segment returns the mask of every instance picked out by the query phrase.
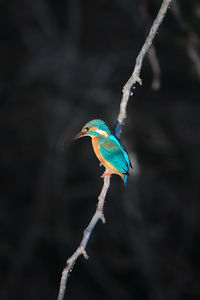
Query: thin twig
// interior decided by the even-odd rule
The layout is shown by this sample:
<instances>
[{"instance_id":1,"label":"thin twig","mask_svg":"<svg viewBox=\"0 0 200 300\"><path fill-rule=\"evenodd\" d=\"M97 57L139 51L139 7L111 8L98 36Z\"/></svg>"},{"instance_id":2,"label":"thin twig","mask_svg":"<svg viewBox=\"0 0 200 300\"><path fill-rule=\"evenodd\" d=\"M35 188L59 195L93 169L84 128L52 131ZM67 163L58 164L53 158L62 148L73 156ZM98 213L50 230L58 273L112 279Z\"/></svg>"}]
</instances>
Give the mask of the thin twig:
<instances>
[{"instance_id":1,"label":"thin twig","mask_svg":"<svg viewBox=\"0 0 200 300\"><path fill-rule=\"evenodd\" d=\"M189 57L193 64L194 69L196 70L197 75L200 81L200 56L198 50L200 43L200 41L197 34L190 29L190 28L184 19L182 14L180 6L178 1L177 0L173 2L172 8L172 12L176 18L176 20L177 22L184 34L184 38L187 52Z\"/></svg>"},{"instance_id":2,"label":"thin twig","mask_svg":"<svg viewBox=\"0 0 200 300\"><path fill-rule=\"evenodd\" d=\"M137 83L142 84L142 80L140 78L140 73L144 57L147 52L151 46L152 42L165 15L168 7L172 0L164 0L156 18L152 26L149 34L137 58L134 70L131 76L125 85L123 89L123 94L120 106L120 109L117 121L118 121L119 133L122 132L120 128L123 122L126 117L126 111L127 105L131 91L132 87ZM104 224L105 220L103 213L103 210L105 199L108 189L110 185L110 177L105 177L103 187L100 194L98 198L98 203L96 211L87 227L84 232L82 240L79 246L73 254L67 261L66 266L63 271L61 279L59 292L57 300L63 300L65 292L68 276L72 269L77 259L81 254L88 260L88 256L86 252L86 248L88 241L95 226L97 222L101 219Z\"/></svg>"},{"instance_id":3,"label":"thin twig","mask_svg":"<svg viewBox=\"0 0 200 300\"><path fill-rule=\"evenodd\" d=\"M160 89L161 83L161 70L158 57L156 51L155 45L152 44L151 47L147 53L147 56L152 70L153 76L152 83L151 85L152 89L156 91ZM148 1L147 0L143 0L139 3L141 3L141 15L144 21L145 29L145 33L149 32L150 26L153 20L149 13Z\"/></svg>"},{"instance_id":4,"label":"thin twig","mask_svg":"<svg viewBox=\"0 0 200 300\"><path fill-rule=\"evenodd\" d=\"M152 89L156 91L160 89L161 82L160 78L160 74L161 72L159 63L158 58L156 54L156 50L154 46L152 45L147 54L148 56L149 61L152 69L153 74L153 78L151 86L152 86Z\"/></svg>"}]
</instances>

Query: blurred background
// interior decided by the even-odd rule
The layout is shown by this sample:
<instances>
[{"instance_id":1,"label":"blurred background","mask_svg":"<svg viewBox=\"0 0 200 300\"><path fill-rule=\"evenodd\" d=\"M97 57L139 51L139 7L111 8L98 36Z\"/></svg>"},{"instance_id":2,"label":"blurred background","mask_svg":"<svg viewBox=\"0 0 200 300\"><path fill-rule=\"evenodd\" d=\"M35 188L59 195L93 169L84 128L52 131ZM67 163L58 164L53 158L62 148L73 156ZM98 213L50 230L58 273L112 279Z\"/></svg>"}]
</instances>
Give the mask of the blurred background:
<instances>
[{"instance_id":1,"label":"blurred background","mask_svg":"<svg viewBox=\"0 0 200 300\"><path fill-rule=\"evenodd\" d=\"M1 0L0 5L0 129L1 133L0 162L1 169L0 208L1 233L0 254L0 300L18 299L25 300L56 299L62 271L66 261L79 244L84 230L96 209L97 198L101 190L103 169L94 155L89 137L72 143L71 139L85 123L94 118L103 119L112 130L116 121L122 94L122 88L132 73L136 58L162 2L158 0L84 0L27 0L9 1ZM154 45L144 61L141 75L144 85L136 87L128 105L128 112L121 138L129 152L134 167L125 189L119 176L113 176L105 205L106 225L98 223L86 248L90 259L79 258L68 281L66 299L115 300L200 299L200 167L200 21L200 4L198 0L173 1L154 41Z\"/></svg>"}]
</instances>

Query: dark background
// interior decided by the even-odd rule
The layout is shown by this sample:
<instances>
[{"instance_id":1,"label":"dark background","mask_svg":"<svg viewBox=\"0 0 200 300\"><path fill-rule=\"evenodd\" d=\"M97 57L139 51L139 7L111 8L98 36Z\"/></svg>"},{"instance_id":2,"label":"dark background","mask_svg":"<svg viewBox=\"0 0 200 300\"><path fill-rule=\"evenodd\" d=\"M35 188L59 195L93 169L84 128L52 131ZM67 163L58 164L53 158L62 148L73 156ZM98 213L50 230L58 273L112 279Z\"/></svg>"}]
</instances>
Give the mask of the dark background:
<instances>
[{"instance_id":1,"label":"dark background","mask_svg":"<svg viewBox=\"0 0 200 300\"><path fill-rule=\"evenodd\" d=\"M1 234L0 253L0 300L17 299L25 300L56 299L62 270L67 259L79 244L83 232L94 212L102 184L100 176L103 172L93 152L89 138L71 143L71 137L78 132L85 123L94 118L101 118L113 129L118 114L123 86L130 76L137 56L151 24L157 13L162 1L106 0L59 0L14 0L0 2L0 166L1 170L0 207ZM98 223L87 246L89 261L79 258L68 281L66 299L109 300L200 299L200 203L199 199L200 163L200 60L199 55L200 5L198 0L178 1L169 10L156 36L154 43L161 71L161 86L159 90L152 89L153 73L149 58L145 58L141 75L144 85L136 87L128 105L128 113L121 138L129 151L134 167L125 189L119 176L113 176L105 205L106 225Z\"/></svg>"}]
</instances>

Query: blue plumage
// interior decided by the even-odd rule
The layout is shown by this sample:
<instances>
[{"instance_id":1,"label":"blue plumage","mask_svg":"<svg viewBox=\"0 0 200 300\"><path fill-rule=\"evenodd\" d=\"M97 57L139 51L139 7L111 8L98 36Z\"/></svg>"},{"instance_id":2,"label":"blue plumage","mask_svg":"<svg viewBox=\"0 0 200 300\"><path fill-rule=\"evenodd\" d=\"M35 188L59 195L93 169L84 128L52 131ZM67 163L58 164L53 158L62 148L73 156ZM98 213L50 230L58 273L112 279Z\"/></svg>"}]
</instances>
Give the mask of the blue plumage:
<instances>
[{"instance_id":1,"label":"blue plumage","mask_svg":"<svg viewBox=\"0 0 200 300\"><path fill-rule=\"evenodd\" d=\"M117 144L122 152L123 152L124 157L128 165L128 171L131 165L132 168L132 166L130 160L130 159L127 152L125 148L120 141L120 140L113 135L111 135L110 138L112 140L116 143L117 143Z\"/></svg>"},{"instance_id":2,"label":"blue plumage","mask_svg":"<svg viewBox=\"0 0 200 300\"><path fill-rule=\"evenodd\" d=\"M130 167L131 165L130 160L125 148L124 147L121 143L115 136L111 135L107 138L102 137L99 139L100 151L103 157L110 163L120 172L125 175L124 180L124 184L126 185Z\"/></svg>"},{"instance_id":3,"label":"blue plumage","mask_svg":"<svg viewBox=\"0 0 200 300\"><path fill-rule=\"evenodd\" d=\"M126 187L127 183L128 175L125 175L124 180L124 184Z\"/></svg>"}]
</instances>

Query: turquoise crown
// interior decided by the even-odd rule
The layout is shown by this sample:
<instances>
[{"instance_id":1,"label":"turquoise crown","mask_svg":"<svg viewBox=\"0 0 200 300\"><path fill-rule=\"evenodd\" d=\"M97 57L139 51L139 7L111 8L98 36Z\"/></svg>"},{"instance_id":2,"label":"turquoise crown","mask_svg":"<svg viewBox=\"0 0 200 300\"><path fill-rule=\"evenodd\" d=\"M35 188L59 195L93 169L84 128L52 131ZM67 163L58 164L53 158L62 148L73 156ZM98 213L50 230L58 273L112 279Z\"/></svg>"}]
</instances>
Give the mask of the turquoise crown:
<instances>
[{"instance_id":1,"label":"turquoise crown","mask_svg":"<svg viewBox=\"0 0 200 300\"><path fill-rule=\"evenodd\" d=\"M108 127L104 122L104 121L97 119L93 120L92 120L87 123L83 128L83 129L88 128L90 128L94 126L98 127L100 130L107 131L105 132L109 135L111 135L111 133Z\"/></svg>"}]
</instances>

